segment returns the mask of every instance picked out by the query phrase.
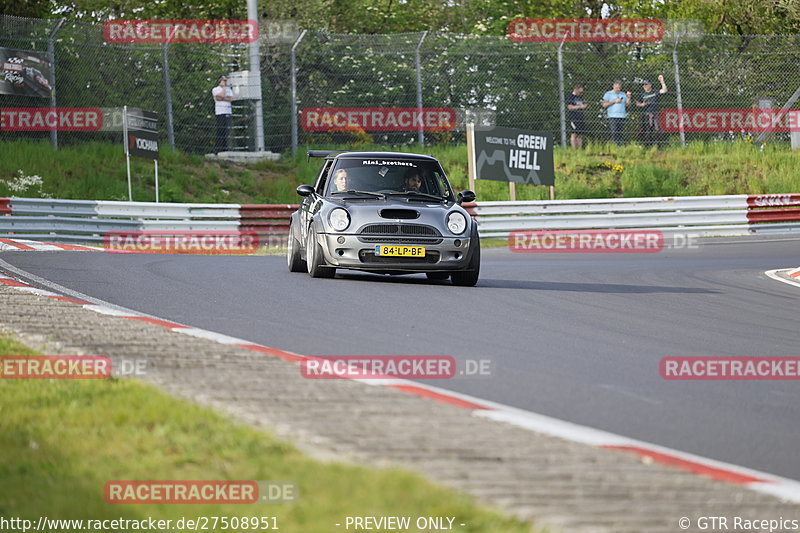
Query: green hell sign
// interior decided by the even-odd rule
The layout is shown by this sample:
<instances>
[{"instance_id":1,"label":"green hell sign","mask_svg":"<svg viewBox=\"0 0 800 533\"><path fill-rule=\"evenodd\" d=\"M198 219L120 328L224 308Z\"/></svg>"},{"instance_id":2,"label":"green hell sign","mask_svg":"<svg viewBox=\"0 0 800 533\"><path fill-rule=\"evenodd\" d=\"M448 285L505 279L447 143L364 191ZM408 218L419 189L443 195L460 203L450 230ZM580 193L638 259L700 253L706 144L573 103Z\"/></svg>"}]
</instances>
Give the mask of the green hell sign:
<instances>
[{"instance_id":1,"label":"green hell sign","mask_svg":"<svg viewBox=\"0 0 800 533\"><path fill-rule=\"evenodd\" d=\"M475 145L476 179L482 179L550 186L554 186L553 140L552 135L546 132L533 131L502 127L495 127L490 130L478 130L474 131Z\"/></svg>"}]
</instances>

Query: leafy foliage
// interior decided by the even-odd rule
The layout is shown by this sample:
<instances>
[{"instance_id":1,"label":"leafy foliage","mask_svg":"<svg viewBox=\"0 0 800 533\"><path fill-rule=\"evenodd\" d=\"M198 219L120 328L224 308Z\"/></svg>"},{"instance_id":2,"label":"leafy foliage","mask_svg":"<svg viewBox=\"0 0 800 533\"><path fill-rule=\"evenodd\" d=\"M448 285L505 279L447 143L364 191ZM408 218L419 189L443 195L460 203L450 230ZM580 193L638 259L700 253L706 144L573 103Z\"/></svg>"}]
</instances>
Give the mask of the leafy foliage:
<instances>
[{"instance_id":1,"label":"leafy foliage","mask_svg":"<svg viewBox=\"0 0 800 533\"><path fill-rule=\"evenodd\" d=\"M509 20L518 17L546 18L567 17L646 17L694 19L702 22L708 32L741 35L765 33L794 33L800 31L800 4L795 0L750 0L744 3L725 0L493 0L478 2L470 0L417 0L412 2L400 0L271 0L262 4L261 17L276 19L295 19L301 28L325 30L335 33L399 33L423 31L504 35ZM102 21L109 18L245 18L247 5L240 0L161 0L157 2L144 2L140 0L26 0L0 0L0 13L19 16L51 18L64 17L89 21Z\"/></svg>"}]
</instances>

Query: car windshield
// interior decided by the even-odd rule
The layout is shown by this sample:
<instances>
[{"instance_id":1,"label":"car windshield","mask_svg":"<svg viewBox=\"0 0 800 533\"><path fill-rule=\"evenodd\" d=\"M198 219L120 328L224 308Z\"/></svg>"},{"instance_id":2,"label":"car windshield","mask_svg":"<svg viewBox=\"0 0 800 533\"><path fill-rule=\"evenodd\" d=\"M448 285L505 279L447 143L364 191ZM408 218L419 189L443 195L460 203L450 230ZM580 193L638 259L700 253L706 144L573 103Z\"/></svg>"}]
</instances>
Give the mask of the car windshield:
<instances>
[{"instance_id":1,"label":"car windshield","mask_svg":"<svg viewBox=\"0 0 800 533\"><path fill-rule=\"evenodd\" d=\"M450 187L438 162L427 160L393 159L377 157L372 159L365 159L344 158L338 159L329 176L326 195L347 195L346 191L357 191L387 195L394 193L402 193L407 196L425 199L453 199ZM373 195L363 194L365 198Z\"/></svg>"}]
</instances>

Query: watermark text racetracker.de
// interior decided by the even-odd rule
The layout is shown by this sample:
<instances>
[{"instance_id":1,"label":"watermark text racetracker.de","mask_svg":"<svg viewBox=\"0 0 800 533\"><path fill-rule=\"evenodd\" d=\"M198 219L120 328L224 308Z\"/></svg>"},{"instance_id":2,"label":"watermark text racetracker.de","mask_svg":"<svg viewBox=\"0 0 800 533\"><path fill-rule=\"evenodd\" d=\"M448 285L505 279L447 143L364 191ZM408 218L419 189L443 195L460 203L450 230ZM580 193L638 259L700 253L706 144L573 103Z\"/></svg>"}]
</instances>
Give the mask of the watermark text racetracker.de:
<instances>
[{"instance_id":1,"label":"watermark text racetracker.de","mask_svg":"<svg viewBox=\"0 0 800 533\"><path fill-rule=\"evenodd\" d=\"M109 232L104 235L104 249L111 253L151 253L174 254L208 254L212 255L251 254L258 251L260 243L259 235L252 231L136 231L132 232Z\"/></svg>"},{"instance_id":2,"label":"watermark text racetracker.de","mask_svg":"<svg viewBox=\"0 0 800 533\"><path fill-rule=\"evenodd\" d=\"M663 22L658 19L591 19L585 18L557 19L515 18L508 23L508 35L511 40L517 42L655 42L663 40L665 30Z\"/></svg>"},{"instance_id":3,"label":"watermark text racetracker.de","mask_svg":"<svg viewBox=\"0 0 800 533\"><path fill-rule=\"evenodd\" d=\"M710 132L714 133L741 132L761 133L766 132L800 132L800 110L752 109L741 109L697 108L695 109L663 109L659 114L659 127L666 132Z\"/></svg>"},{"instance_id":4,"label":"watermark text racetracker.de","mask_svg":"<svg viewBox=\"0 0 800 533\"><path fill-rule=\"evenodd\" d=\"M103 36L106 42L111 43L143 44L184 43L250 43L256 41L259 36L259 29L257 21L249 20L210 19L206 20L127 20L109 20L103 23Z\"/></svg>"},{"instance_id":5,"label":"watermark text racetracker.de","mask_svg":"<svg viewBox=\"0 0 800 533\"><path fill-rule=\"evenodd\" d=\"M620 230L517 230L509 233L508 246L512 252L521 253L657 253L667 249L698 249L699 234L676 232L665 233L660 230Z\"/></svg>"},{"instance_id":6,"label":"watermark text racetracker.de","mask_svg":"<svg viewBox=\"0 0 800 533\"><path fill-rule=\"evenodd\" d=\"M713 357L701 356L699 357L665 357L660 360L659 369L661 377L666 380L800 380L800 357L793 356L779 357Z\"/></svg>"},{"instance_id":7,"label":"watermark text racetracker.de","mask_svg":"<svg viewBox=\"0 0 800 533\"><path fill-rule=\"evenodd\" d=\"M29 132L54 131L88 132L101 130L103 124L104 114L100 108L62 107L55 108L45 107L6 107L0 109L0 130L7 131L25 131Z\"/></svg>"},{"instance_id":8,"label":"watermark text racetracker.de","mask_svg":"<svg viewBox=\"0 0 800 533\"><path fill-rule=\"evenodd\" d=\"M222 480L112 480L104 484L104 496L106 503L113 504L264 504L289 503L298 499L298 487L294 482L286 481Z\"/></svg>"},{"instance_id":9,"label":"watermark text racetracker.de","mask_svg":"<svg viewBox=\"0 0 800 533\"><path fill-rule=\"evenodd\" d=\"M0 379L41 379L45 380L66 379L104 379L110 377L140 377L146 374L148 361L143 358L118 358L112 359L106 356L48 355L26 356L12 356L0 356Z\"/></svg>"},{"instance_id":10,"label":"watermark text racetracker.de","mask_svg":"<svg viewBox=\"0 0 800 533\"><path fill-rule=\"evenodd\" d=\"M304 131L368 131L377 132L426 131L450 131L456 127L458 118L456 111L451 108L438 107L432 108L370 107L314 107L302 109L300 115L301 125Z\"/></svg>"},{"instance_id":11,"label":"watermark text racetracker.de","mask_svg":"<svg viewBox=\"0 0 800 533\"><path fill-rule=\"evenodd\" d=\"M240 531L279 530L278 518L274 516L209 516L199 515L188 517L184 516L173 519L166 519L150 517L141 518L83 519L60 519L41 516L35 520L18 517L0 517L0 531L20 531L24 533L28 531L48 532L67 531L92 531L96 532L111 531L162 531L171 533L185 531Z\"/></svg>"},{"instance_id":12,"label":"watermark text racetracker.de","mask_svg":"<svg viewBox=\"0 0 800 533\"><path fill-rule=\"evenodd\" d=\"M459 377L485 377L494 375L494 365L492 359L475 359L457 360L451 356L401 355L388 356L366 355L360 356L326 355L308 357L301 362L301 375L308 379L451 379Z\"/></svg>"}]
</instances>

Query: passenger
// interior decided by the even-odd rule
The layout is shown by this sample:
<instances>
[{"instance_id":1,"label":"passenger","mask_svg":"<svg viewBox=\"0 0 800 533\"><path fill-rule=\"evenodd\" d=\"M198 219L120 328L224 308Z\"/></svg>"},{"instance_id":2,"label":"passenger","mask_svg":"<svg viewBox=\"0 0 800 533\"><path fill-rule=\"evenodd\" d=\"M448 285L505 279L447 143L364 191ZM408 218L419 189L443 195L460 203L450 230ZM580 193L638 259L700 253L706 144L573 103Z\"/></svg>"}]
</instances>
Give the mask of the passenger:
<instances>
[{"instance_id":1,"label":"passenger","mask_svg":"<svg viewBox=\"0 0 800 533\"><path fill-rule=\"evenodd\" d=\"M348 189L348 178L346 169L340 169L335 172L333 181L336 191L344 191Z\"/></svg>"}]
</instances>

